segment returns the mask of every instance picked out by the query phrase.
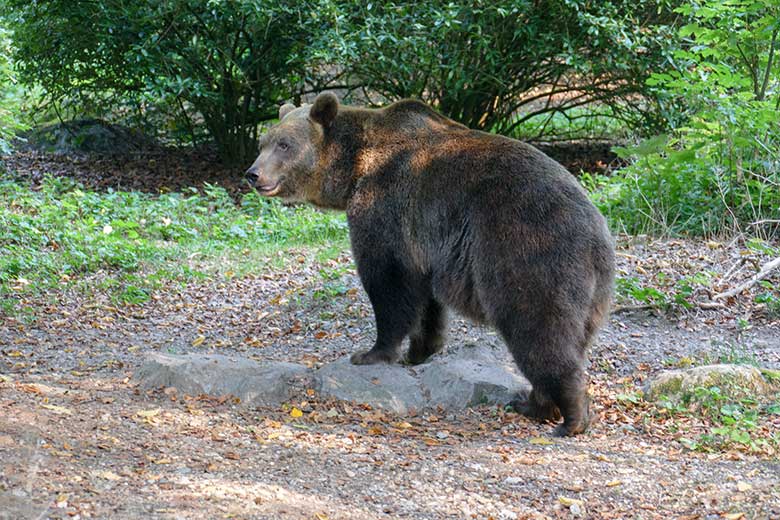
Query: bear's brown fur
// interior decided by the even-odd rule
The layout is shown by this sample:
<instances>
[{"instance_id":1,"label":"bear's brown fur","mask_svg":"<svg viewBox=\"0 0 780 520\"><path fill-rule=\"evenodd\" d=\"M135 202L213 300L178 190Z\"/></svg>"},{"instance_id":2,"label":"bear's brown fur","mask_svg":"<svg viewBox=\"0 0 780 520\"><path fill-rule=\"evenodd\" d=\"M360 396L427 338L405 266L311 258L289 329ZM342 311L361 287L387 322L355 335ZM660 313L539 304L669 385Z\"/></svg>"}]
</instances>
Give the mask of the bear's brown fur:
<instances>
[{"instance_id":1,"label":"bear's brown fur","mask_svg":"<svg viewBox=\"0 0 780 520\"><path fill-rule=\"evenodd\" d=\"M420 363L442 348L446 322L445 309L449 306L474 320L494 326L505 340L519 368L534 386L532 392L514 405L522 413L543 420L565 419L556 433L569 436L586 430L589 420L585 370L586 350L608 311L613 284L614 248L605 221L574 177L553 160L531 146L512 139L468 129L416 101L401 101L378 110L340 106L336 97L327 93L319 95L311 107L282 106L279 123L261 138L259 156L246 175L261 193L347 211L351 242L359 276L374 308L378 336L372 349L352 355L355 364L392 363L400 359L403 339L410 338L407 362Z\"/></svg>"}]
</instances>

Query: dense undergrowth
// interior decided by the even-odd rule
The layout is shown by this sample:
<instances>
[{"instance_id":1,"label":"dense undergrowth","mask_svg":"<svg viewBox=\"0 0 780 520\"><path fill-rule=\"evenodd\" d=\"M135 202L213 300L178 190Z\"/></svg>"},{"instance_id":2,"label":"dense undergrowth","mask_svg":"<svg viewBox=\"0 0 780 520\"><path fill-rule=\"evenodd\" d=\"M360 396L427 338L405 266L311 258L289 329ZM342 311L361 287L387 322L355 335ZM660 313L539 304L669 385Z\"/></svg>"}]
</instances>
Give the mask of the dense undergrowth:
<instances>
[{"instance_id":1,"label":"dense undergrowth","mask_svg":"<svg viewBox=\"0 0 780 520\"><path fill-rule=\"evenodd\" d=\"M676 11L688 22L680 28L678 48L670 58L674 66L651 75L649 82L665 91L678 108L669 118L670 132L645 141L638 146L618 149L618 153L635 162L609 178L584 177L596 202L615 228L630 234L681 235L686 234L707 236L743 233L766 239L777 239L780 234L780 52L780 4L777 0L735 1L706 0L701 2L683 4Z\"/></svg>"},{"instance_id":2,"label":"dense undergrowth","mask_svg":"<svg viewBox=\"0 0 780 520\"><path fill-rule=\"evenodd\" d=\"M184 193L168 193L155 196L138 192L91 192L69 179L48 177L37 191L26 184L7 179L0 183L0 262L0 301L5 312L14 312L22 303L22 295L40 293L55 287L68 286L87 275L102 272L110 273L103 284L116 302L140 303L148 299L151 292L162 280L207 276L209 270L232 269L238 272L258 270L270 260L274 251L298 245L340 243L346 241L346 222L342 215L320 212L308 207L287 207L253 193L246 194L237 206L222 187L207 186L203 195L194 189ZM185 259L199 259L196 270Z\"/></svg>"}]
</instances>

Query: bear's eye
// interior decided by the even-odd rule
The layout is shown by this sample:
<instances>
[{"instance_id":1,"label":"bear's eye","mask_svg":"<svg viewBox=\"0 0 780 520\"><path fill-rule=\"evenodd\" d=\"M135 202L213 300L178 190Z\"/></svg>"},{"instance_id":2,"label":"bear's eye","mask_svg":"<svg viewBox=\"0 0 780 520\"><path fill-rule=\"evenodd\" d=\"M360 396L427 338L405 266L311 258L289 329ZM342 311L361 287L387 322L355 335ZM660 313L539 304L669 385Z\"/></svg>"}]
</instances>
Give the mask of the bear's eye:
<instances>
[{"instance_id":1,"label":"bear's eye","mask_svg":"<svg viewBox=\"0 0 780 520\"><path fill-rule=\"evenodd\" d=\"M289 149L289 145L288 143L284 141L281 141L277 143L277 147L282 151L285 151Z\"/></svg>"}]
</instances>

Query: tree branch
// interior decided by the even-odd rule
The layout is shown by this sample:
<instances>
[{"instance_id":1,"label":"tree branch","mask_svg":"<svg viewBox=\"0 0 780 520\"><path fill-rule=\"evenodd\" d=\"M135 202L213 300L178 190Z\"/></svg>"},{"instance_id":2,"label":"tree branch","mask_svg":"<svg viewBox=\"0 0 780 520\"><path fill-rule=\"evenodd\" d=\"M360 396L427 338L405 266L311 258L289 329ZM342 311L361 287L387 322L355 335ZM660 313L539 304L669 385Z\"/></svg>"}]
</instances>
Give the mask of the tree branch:
<instances>
[{"instance_id":1,"label":"tree branch","mask_svg":"<svg viewBox=\"0 0 780 520\"><path fill-rule=\"evenodd\" d=\"M772 271L780 266L780 257L779 257L763 265L758 273L742 284L728 291L714 295L712 299L715 300L725 299L736 296L745 290L751 287L768 276Z\"/></svg>"}]
</instances>

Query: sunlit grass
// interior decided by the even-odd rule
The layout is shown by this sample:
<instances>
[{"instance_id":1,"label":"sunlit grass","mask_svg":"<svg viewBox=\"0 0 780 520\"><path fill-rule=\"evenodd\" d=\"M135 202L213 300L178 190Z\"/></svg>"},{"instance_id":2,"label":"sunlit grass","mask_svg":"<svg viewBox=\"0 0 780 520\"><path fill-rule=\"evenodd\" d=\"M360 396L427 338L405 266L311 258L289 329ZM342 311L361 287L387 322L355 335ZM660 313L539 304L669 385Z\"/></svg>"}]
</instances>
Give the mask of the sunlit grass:
<instances>
[{"instance_id":1,"label":"sunlit grass","mask_svg":"<svg viewBox=\"0 0 780 520\"><path fill-rule=\"evenodd\" d=\"M68 179L47 178L38 191L26 184L6 179L0 181L0 311L17 312L20 296L38 294L60 287L77 285L80 280L95 273L104 273L99 290L108 292L115 301L122 303L142 303L166 280L188 280L205 278L228 271L237 276L259 271L279 260L276 251L295 246L317 246L322 252L343 250L347 243L347 227L344 215L321 212L306 206L288 207L253 193L245 195L238 206L222 187L208 185L202 194L195 189L182 193L151 195L139 192L91 191Z\"/></svg>"}]
</instances>

